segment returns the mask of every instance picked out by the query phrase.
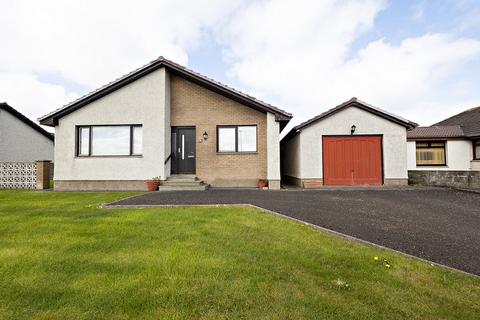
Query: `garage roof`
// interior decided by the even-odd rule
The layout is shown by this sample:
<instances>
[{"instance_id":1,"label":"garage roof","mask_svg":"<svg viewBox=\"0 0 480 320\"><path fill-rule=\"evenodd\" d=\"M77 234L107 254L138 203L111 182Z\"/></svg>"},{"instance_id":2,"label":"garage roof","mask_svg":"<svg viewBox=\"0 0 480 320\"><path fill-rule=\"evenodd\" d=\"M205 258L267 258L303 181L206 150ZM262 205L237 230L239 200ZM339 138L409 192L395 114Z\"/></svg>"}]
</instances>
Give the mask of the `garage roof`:
<instances>
[{"instance_id":1,"label":"garage roof","mask_svg":"<svg viewBox=\"0 0 480 320\"><path fill-rule=\"evenodd\" d=\"M164 67L174 74L233 100L252 108L262 112L269 112L275 114L276 120L280 122L282 128L292 119L292 114L271 105L205 76L160 56L158 59L152 61L148 64L98 89L93 91L74 101L38 119L42 125L54 126L58 123L58 119L132 82L154 71Z\"/></svg>"},{"instance_id":2,"label":"garage roof","mask_svg":"<svg viewBox=\"0 0 480 320\"><path fill-rule=\"evenodd\" d=\"M345 109L351 107L356 107L385 119L403 126L409 129L413 128L418 126L418 124L388 112L379 108L373 106L354 97L349 100L339 105L304 122L294 127L285 137L285 141L291 138L300 132L307 127L319 121Z\"/></svg>"}]
</instances>

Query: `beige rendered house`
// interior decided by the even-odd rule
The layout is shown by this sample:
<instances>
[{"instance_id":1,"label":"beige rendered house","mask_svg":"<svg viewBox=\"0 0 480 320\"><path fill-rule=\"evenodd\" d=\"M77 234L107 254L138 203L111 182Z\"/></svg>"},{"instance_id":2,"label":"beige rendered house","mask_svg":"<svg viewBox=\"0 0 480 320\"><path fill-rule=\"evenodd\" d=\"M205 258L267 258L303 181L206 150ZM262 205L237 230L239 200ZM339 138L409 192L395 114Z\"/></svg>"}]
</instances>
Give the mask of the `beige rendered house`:
<instances>
[{"instance_id":1,"label":"beige rendered house","mask_svg":"<svg viewBox=\"0 0 480 320\"><path fill-rule=\"evenodd\" d=\"M194 176L208 184L218 187L255 187L260 180L267 180L270 189L280 189L280 153L279 134L293 116L286 112L199 74L162 57L122 77L39 119L41 124L55 127L55 190L145 190L145 181L158 176L165 184L181 175Z\"/></svg>"}]
</instances>

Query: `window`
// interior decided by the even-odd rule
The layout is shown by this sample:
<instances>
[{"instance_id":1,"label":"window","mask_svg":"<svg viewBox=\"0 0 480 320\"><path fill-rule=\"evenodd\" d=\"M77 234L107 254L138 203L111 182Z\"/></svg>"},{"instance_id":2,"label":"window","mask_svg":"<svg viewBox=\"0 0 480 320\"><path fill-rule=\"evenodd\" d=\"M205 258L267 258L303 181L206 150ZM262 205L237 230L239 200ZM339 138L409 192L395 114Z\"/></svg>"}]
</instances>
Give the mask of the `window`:
<instances>
[{"instance_id":1,"label":"window","mask_svg":"<svg viewBox=\"0 0 480 320\"><path fill-rule=\"evenodd\" d=\"M142 154L143 136L143 128L140 126L133 126L133 130L132 135L133 135L132 144L133 142L132 149L132 154L136 155L140 155Z\"/></svg>"},{"instance_id":2,"label":"window","mask_svg":"<svg viewBox=\"0 0 480 320\"><path fill-rule=\"evenodd\" d=\"M83 126L77 127L77 135L78 139L77 144L77 156L121 156L142 155L142 126L138 125L106 125L104 126Z\"/></svg>"},{"instance_id":3,"label":"window","mask_svg":"<svg viewBox=\"0 0 480 320\"><path fill-rule=\"evenodd\" d=\"M236 128L234 127L220 127L222 128L218 128L218 151L221 152L235 152L236 150Z\"/></svg>"},{"instance_id":4,"label":"window","mask_svg":"<svg viewBox=\"0 0 480 320\"><path fill-rule=\"evenodd\" d=\"M474 160L480 160L480 140L475 140L477 141L473 141L474 153Z\"/></svg>"},{"instance_id":5,"label":"window","mask_svg":"<svg viewBox=\"0 0 480 320\"><path fill-rule=\"evenodd\" d=\"M78 155L81 156L88 156L89 154L90 146L89 148L90 142L90 132L89 128L85 127L81 127L80 129L79 127L79 134Z\"/></svg>"},{"instance_id":6,"label":"window","mask_svg":"<svg viewBox=\"0 0 480 320\"><path fill-rule=\"evenodd\" d=\"M257 152L257 125L252 125L250 126L217 126L217 152Z\"/></svg>"},{"instance_id":7,"label":"window","mask_svg":"<svg viewBox=\"0 0 480 320\"><path fill-rule=\"evenodd\" d=\"M445 146L445 142L442 141L438 142L424 142L416 141L416 164L419 166L433 166L446 165Z\"/></svg>"}]
</instances>

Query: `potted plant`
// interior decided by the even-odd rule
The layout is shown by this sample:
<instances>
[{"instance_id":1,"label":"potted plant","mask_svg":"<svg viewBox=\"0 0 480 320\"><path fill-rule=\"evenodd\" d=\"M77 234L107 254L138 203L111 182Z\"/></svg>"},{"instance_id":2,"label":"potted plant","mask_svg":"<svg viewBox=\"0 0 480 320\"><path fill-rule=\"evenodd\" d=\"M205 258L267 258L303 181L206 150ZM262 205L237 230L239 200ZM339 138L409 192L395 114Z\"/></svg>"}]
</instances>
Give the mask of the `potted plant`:
<instances>
[{"instance_id":1,"label":"potted plant","mask_svg":"<svg viewBox=\"0 0 480 320\"><path fill-rule=\"evenodd\" d=\"M268 185L268 184L267 180L263 179L259 179L258 183L258 187L259 189L263 189L267 187Z\"/></svg>"},{"instance_id":2,"label":"potted plant","mask_svg":"<svg viewBox=\"0 0 480 320\"><path fill-rule=\"evenodd\" d=\"M149 191L154 191L158 190L158 188L160 184L160 177L154 177L146 181L147 189Z\"/></svg>"}]
</instances>

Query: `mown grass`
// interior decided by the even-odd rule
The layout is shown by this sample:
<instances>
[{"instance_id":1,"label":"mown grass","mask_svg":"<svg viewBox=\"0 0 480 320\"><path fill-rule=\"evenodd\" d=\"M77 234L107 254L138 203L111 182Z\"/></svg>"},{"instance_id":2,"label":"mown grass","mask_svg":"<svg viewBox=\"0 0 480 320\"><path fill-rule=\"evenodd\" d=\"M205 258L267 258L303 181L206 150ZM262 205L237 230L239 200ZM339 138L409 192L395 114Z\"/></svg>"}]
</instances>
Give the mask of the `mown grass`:
<instances>
[{"instance_id":1,"label":"mown grass","mask_svg":"<svg viewBox=\"0 0 480 320\"><path fill-rule=\"evenodd\" d=\"M479 278L440 268L390 252L330 235L300 224L250 208L207 207L151 209L99 209L97 205L130 195L126 193L65 193L2 191L0 195L0 319L120 319L133 318L156 319L368 319L478 319L480 314L480 282ZM388 260L392 267L386 269L383 258ZM381 257L377 263L373 256Z\"/></svg>"}]
</instances>

